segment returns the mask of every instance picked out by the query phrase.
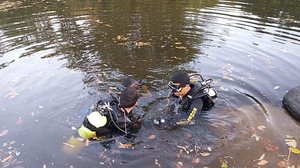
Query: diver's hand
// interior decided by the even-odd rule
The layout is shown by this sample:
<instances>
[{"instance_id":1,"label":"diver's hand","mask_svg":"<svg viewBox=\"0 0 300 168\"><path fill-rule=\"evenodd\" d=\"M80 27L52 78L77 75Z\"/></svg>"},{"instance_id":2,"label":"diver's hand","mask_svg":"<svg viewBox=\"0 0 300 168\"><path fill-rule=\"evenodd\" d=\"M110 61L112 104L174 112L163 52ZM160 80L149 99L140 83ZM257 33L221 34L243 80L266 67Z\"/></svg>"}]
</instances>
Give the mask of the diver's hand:
<instances>
[{"instance_id":1,"label":"diver's hand","mask_svg":"<svg viewBox=\"0 0 300 168\"><path fill-rule=\"evenodd\" d=\"M176 124L179 125L188 125L190 123L186 120L179 120L181 121L177 121Z\"/></svg>"}]
</instances>

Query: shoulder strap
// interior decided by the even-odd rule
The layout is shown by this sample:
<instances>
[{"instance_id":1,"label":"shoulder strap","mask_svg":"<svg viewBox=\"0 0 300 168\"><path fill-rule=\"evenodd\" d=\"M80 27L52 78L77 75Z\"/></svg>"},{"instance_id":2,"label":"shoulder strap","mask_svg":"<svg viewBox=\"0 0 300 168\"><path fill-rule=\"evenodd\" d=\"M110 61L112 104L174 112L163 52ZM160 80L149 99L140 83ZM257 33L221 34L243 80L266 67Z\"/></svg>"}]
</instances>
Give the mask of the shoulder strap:
<instances>
[{"instance_id":1,"label":"shoulder strap","mask_svg":"<svg viewBox=\"0 0 300 168\"><path fill-rule=\"evenodd\" d=\"M192 92L192 94L185 96L187 97L183 100L182 101L182 105L185 105L192 100L199 98L203 98L202 97L208 94L204 93L202 93L195 97L195 95L204 89L205 89L205 87L201 86L197 88Z\"/></svg>"}]
</instances>

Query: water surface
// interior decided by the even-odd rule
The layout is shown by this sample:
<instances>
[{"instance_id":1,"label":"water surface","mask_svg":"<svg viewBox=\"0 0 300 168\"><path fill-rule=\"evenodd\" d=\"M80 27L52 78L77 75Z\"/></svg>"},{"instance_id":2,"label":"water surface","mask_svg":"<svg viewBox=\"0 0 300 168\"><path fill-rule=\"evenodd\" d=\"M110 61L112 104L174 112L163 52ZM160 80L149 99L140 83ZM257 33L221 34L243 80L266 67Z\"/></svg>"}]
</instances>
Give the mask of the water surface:
<instances>
[{"instance_id":1,"label":"water surface","mask_svg":"<svg viewBox=\"0 0 300 168\"><path fill-rule=\"evenodd\" d=\"M122 1L64 0L48 2L49 1L0 1L0 94L0 158L2 167L162 167L220 167L222 162L227 162L230 167L258 167L259 158L265 153L264 160L268 161L266 167L276 167L278 162L288 158L288 147L285 143L288 134L299 143L299 123L291 118L281 106L281 100L286 91L300 84L299 74L300 21L299 4L297 0L283 1L250 0L228 1L207 0L199 1L171 1L167 0L143 1ZM129 141L121 137L107 149L97 142L92 142L87 148L80 145L70 146L69 138L76 133L75 128L79 127L84 118L98 98L108 98L108 89L118 86L124 76L129 76L145 81L144 95L140 100L136 112L143 114L144 122L135 139ZM179 69L192 73L201 73L204 77L214 79L214 85L218 92L218 100L215 107L208 112L197 115L194 124L170 130L153 126L152 117L170 115L166 109L168 91L167 82L171 75ZM292 153L289 159L291 165L300 166L299 155ZM120 144L127 141L134 144L132 148L126 149L120 148Z\"/></svg>"}]
</instances>

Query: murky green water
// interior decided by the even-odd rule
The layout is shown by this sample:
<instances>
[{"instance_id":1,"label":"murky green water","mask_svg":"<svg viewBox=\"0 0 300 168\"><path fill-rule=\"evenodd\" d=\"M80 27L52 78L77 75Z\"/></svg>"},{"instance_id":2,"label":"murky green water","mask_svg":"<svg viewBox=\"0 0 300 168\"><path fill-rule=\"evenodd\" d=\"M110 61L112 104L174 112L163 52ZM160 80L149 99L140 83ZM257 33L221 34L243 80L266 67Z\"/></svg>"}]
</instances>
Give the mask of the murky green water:
<instances>
[{"instance_id":1,"label":"murky green water","mask_svg":"<svg viewBox=\"0 0 300 168\"><path fill-rule=\"evenodd\" d=\"M265 154L261 159L269 162L264 167L277 167L277 163L288 158L291 165L300 166L300 155L292 153L289 158L288 146L285 142L287 134L300 143L300 134L299 123L293 120L281 107L281 100L286 91L300 84L299 72L300 58L300 6L297 0L251 0L228 1L206 0L170 1L166 0L142 1L116 1L61 0L57 1L0 1L0 163L2 167L168 167L221 167L221 162L226 161L229 167L259 167L260 157ZM118 85L123 76L131 75L138 80L144 80L149 90L140 100L137 112L144 114L144 124L133 141L134 147L127 149L122 149L119 142L113 143L110 149L106 149L96 141L86 147L73 144L67 140L75 133L74 129L79 127L85 115L89 114L89 109L98 98L108 97L107 89ZM200 73L205 77L214 79L214 85L220 95L214 109L197 117L195 124L171 130L155 127L150 120L154 117L166 115L166 108L168 89L166 85L172 73L180 68L192 73Z\"/></svg>"}]
</instances>

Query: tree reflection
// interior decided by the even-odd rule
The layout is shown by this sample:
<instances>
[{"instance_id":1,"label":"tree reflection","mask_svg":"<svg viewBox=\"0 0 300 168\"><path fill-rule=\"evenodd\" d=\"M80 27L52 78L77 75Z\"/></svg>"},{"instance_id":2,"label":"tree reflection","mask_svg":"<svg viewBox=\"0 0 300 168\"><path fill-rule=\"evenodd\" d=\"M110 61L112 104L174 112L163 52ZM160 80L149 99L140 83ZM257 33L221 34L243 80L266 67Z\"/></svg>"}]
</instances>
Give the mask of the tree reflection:
<instances>
[{"instance_id":1,"label":"tree reflection","mask_svg":"<svg viewBox=\"0 0 300 168\"><path fill-rule=\"evenodd\" d=\"M265 20L265 22L272 22L287 26L294 26L298 25L299 27L299 22L294 22L300 20L300 16L299 9L300 8L299 1L295 0L286 0L282 1L274 0L241 0L246 3L250 5L245 5L243 9L246 11L258 16Z\"/></svg>"},{"instance_id":2,"label":"tree reflection","mask_svg":"<svg viewBox=\"0 0 300 168\"><path fill-rule=\"evenodd\" d=\"M5 30L12 36L23 35L20 40L16 39L17 43L23 46L29 46L34 43L22 56L29 56L33 53L43 50L51 48L55 49L43 57L48 57L64 55L68 62L68 67L85 71L89 71L104 68L116 69L126 74L132 74L138 76L152 75L158 72L163 74L167 71L177 66L188 62L199 52L197 48L192 45L196 44L199 45L202 41L201 35L195 38L189 38L183 30L191 24L185 20L185 8L193 7L198 9L207 6L215 5L217 1L210 1L187 1L183 2L165 1L147 1L143 2L139 1L113 1L109 2L105 1L69 1L36 3L27 8L23 9L15 10L7 15L6 18L13 19L5 23L20 22L26 21L18 30L14 31ZM31 3L24 2L23 6L27 6ZM15 15L19 15L24 17L12 17ZM118 37L124 37L122 42Z\"/></svg>"}]
</instances>

